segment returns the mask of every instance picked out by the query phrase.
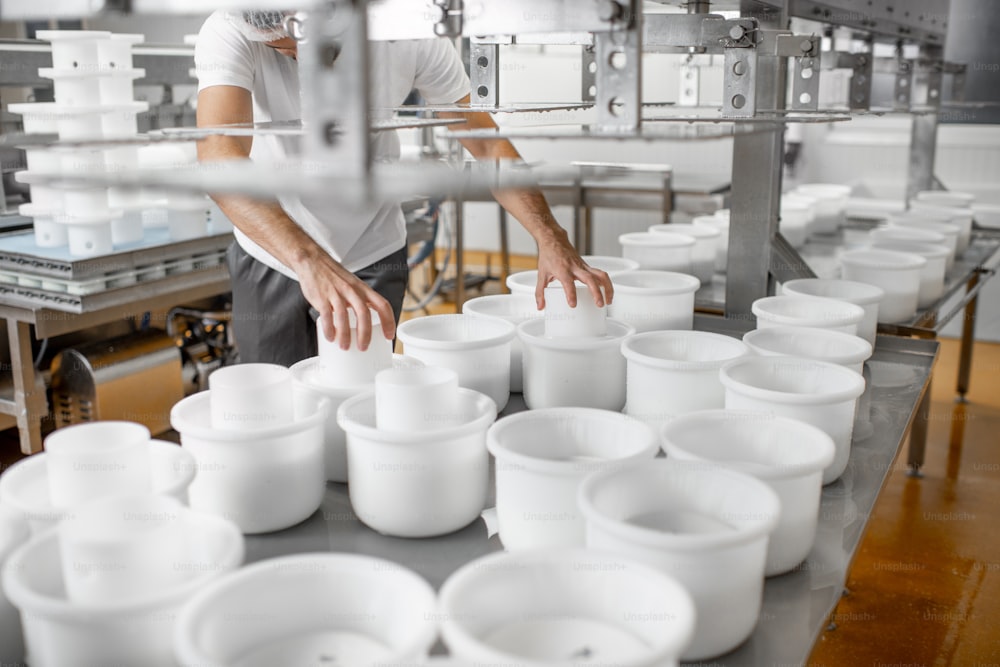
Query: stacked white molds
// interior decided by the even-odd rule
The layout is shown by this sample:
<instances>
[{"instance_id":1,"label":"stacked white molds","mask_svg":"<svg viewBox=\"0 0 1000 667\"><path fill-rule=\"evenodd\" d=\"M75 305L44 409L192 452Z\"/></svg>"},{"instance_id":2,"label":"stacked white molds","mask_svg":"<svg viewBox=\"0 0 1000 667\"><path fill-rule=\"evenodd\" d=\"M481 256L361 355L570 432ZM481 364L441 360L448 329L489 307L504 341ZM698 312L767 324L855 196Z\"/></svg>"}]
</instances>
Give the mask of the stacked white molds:
<instances>
[{"instance_id":1,"label":"stacked white molds","mask_svg":"<svg viewBox=\"0 0 1000 667\"><path fill-rule=\"evenodd\" d=\"M51 42L53 67L39 69L39 76L54 80L55 102L10 105L9 110L23 116L25 134L56 134L63 142L81 142L78 146L64 146L57 149L27 148L28 171L17 174L18 180L31 185L32 203L21 206L21 213L35 218L35 238L39 247L60 247L68 245L70 254L79 257L91 257L111 252L114 246L139 241L142 237L141 214L142 200L132 193L114 188L63 185L50 181L53 175L132 170L137 164L135 146L123 146L103 150L84 146L86 142L126 138L137 134L136 116L149 107L146 103L133 101L133 80L144 75L144 70L132 68L131 46L142 39L142 35L116 35L103 31L38 31L37 38Z\"/></svg>"},{"instance_id":2,"label":"stacked white molds","mask_svg":"<svg viewBox=\"0 0 1000 667\"><path fill-rule=\"evenodd\" d=\"M596 306L588 287L580 282L575 283L576 306L571 308L568 304L564 288L557 280L545 287L545 303L544 318L527 320L517 327L517 334L523 346L523 397L529 409L556 407L589 407L619 411L625 406L625 360L620 350L621 342L636 331L633 325L607 317L607 308Z\"/></svg>"}]
</instances>

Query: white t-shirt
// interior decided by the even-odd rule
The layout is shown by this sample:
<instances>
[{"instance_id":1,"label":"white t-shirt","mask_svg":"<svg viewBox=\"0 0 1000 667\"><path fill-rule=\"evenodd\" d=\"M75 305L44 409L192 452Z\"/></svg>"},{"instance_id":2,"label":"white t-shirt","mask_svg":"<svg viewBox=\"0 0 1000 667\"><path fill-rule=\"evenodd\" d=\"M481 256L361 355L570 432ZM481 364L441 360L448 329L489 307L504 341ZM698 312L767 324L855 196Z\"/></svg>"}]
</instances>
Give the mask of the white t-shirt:
<instances>
[{"instance_id":1,"label":"white t-shirt","mask_svg":"<svg viewBox=\"0 0 1000 667\"><path fill-rule=\"evenodd\" d=\"M206 20L200 31L194 52L199 90L218 85L236 86L252 92L254 122L301 120L297 62L262 43L247 40L220 10ZM453 45L445 39L370 43L371 96L372 118L391 118L393 107L400 105L415 87L429 104L453 103L468 94L470 85L461 60ZM356 271L401 248L405 243L405 222L398 203L388 203L359 212L326 199L316 201L290 196L280 196L278 200L285 212L305 230L316 242L349 270ZM259 135L254 137L250 158L261 163L276 163L299 155L299 138ZM372 143L374 161L398 160L400 152L399 138L393 130L373 134ZM241 232L235 229L236 240L252 256L294 279L294 273Z\"/></svg>"}]
</instances>

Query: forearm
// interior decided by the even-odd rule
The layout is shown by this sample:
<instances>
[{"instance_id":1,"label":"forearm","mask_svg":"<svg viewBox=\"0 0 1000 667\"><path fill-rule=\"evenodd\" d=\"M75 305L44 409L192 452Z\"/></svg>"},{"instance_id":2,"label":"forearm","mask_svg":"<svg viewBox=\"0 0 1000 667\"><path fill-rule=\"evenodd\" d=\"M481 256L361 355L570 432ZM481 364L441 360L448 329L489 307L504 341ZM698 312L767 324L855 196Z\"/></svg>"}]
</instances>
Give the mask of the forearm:
<instances>
[{"instance_id":1,"label":"forearm","mask_svg":"<svg viewBox=\"0 0 1000 667\"><path fill-rule=\"evenodd\" d=\"M569 246L568 233L555 221L550 208L541 191L536 188L493 190L494 198L503 208L522 224L532 236L540 248L554 244ZM506 139L465 139L460 141L474 158L481 161L521 161L522 159L515 147ZM467 123L453 129L485 129L496 128L495 124L487 114L475 113L463 116Z\"/></svg>"},{"instance_id":2,"label":"forearm","mask_svg":"<svg viewBox=\"0 0 1000 667\"><path fill-rule=\"evenodd\" d=\"M233 195L214 195L213 198L223 212L241 232L283 264L295 271L326 253L288 216L277 201L268 201Z\"/></svg>"}]
</instances>

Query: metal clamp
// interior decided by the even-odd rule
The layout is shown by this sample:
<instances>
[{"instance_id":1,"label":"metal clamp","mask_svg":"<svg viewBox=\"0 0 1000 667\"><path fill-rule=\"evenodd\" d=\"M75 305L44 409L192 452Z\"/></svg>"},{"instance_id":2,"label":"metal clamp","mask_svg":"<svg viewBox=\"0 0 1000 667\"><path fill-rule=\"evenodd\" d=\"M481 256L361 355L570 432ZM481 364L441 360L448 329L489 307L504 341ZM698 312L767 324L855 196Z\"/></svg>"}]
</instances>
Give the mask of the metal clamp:
<instances>
[{"instance_id":1,"label":"metal clamp","mask_svg":"<svg viewBox=\"0 0 1000 667\"><path fill-rule=\"evenodd\" d=\"M641 71L642 57L641 30L628 30L616 32L595 33L596 74L597 80L596 101L598 108L598 128L603 131L636 131L641 124Z\"/></svg>"},{"instance_id":2,"label":"metal clamp","mask_svg":"<svg viewBox=\"0 0 1000 667\"><path fill-rule=\"evenodd\" d=\"M439 20L434 25L434 34L438 36L456 37L462 35L463 23L463 9L462 0L433 0L434 4L440 9L441 13Z\"/></svg>"},{"instance_id":3,"label":"metal clamp","mask_svg":"<svg viewBox=\"0 0 1000 667\"><path fill-rule=\"evenodd\" d=\"M472 106L494 107L499 104L499 44L486 44L473 41L470 44L470 75L471 89L470 98Z\"/></svg>"},{"instance_id":4,"label":"metal clamp","mask_svg":"<svg viewBox=\"0 0 1000 667\"><path fill-rule=\"evenodd\" d=\"M790 108L797 111L818 110L820 78L820 38L815 35L797 35L790 33L778 33L774 40L774 56L779 57L789 57L793 59L794 66L792 86L792 96Z\"/></svg>"},{"instance_id":5,"label":"metal clamp","mask_svg":"<svg viewBox=\"0 0 1000 667\"><path fill-rule=\"evenodd\" d=\"M756 82L758 65L756 49L728 48L725 50L724 69L724 89L722 113L724 117L739 118L750 118L756 114Z\"/></svg>"},{"instance_id":6,"label":"metal clamp","mask_svg":"<svg viewBox=\"0 0 1000 667\"><path fill-rule=\"evenodd\" d=\"M597 72L596 51L594 46L584 46L581 50L581 100L585 102L591 102L596 100L597 92Z\"/></svg>"},{"instance_id":7,"label":"metal clamp","mask_svg":"<svg viewBox=\"0 0 1000 667\"><path fill-rule=\"evenodd\" d=\"M754 48L758 41L758 26L756 20L749 18L725 19L717 15L691 14L651 14L643 18L643 47L648 52L675 52L679 50L683 52L691 48L699 48L700 52L719 52L723 49L739 48L743 49Z\"/></svg>"}]
</instances>

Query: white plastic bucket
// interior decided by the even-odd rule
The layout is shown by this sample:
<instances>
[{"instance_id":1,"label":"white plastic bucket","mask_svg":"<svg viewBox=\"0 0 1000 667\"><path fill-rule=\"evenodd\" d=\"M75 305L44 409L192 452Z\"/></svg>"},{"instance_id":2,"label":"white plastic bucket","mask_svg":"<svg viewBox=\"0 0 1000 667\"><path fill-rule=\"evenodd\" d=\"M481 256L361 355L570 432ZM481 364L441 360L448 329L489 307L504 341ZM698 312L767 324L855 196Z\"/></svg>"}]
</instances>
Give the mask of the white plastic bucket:
<instances>
[{"instance_id":1,"label":"white plastic bucket","mask_svg":"<svg viewBox=\"0 0 1000 667\"><path fill-rule=\"evenodd\" d=\"M107 600L103 604L82 606L71 603L65 595L57 527L34 537L10 556L3 570L3 587L12 602L21 612L29 663L34 667L62 667L66 665L141 665L153 667L177 667L173 647L175 620L183 603L214 579L236 568L243 562L244 540L232 523L221 518L186 509L182 512L189 549L186 562L177 565L185 576L183 582L160 593L134 602Z\"/></svg>"},{"instance_id":2,"label":"white plastic bucket","mask_svg":"<svg viewBox=\"0 0 1000 667\"><path fill-rule=\"evenodd\" d=\"M923 257L927 260L921 272L920 277L917 308L925 308L930 306L943 296L947 261L949 253L946 248L917 242L895 241L873 241L872 248L917 254Z\"/></svg>"},{"instance_id":3,"label":"white plastic bucket","mask_svg":"<svg viewBox=\"0 0 1000 667\"><path fill-rule=\"evenodd\" d=\"M447 579L441 589L442 639L459 665L554 665L585 664L643 667L653 665L675 665L694 632L695 612L691 597L676 580L653 568L618 556L577 549L487 555L465 565Z\"/></svg>"},{"instance_id":4,"label":"white plastic bucket","mask_svg":"<svg viewBox=\"0 0 1000 667\"><path fill-rule=\"evenodd\" d=\"M921 275L928 260L918 255L885 250L867 249L856 249L843 252L840 257L841 272L844 279L868 283L877 286L886 293L880 304L879 317L880 321L891 323L905 322L916 315Z\"/></svg>"},{"instance_id":5,"label":"white plastic bucket","mask_svg":"<svg viewBox=\"0 0 1000 667\"><path fill-rule=\"evenodd\" d=\"M437 617L434 591L423 578L400 564L376 558L351 554L316 553L292 555L261 561L218 579L186 603L178 617L174 645L180 666L233 665L252 666L323 664L335 656L337 665L418 664L425 659L436 637Z\"/></svg>"},{"instance_id":6,"label":"white plastic bucket","mask_svg":"<svg viewBox=\"0 0 1000 667\"><path fill-rule=\"evenodd\" d=\"M246 534L264 533L288 528L306 519L318 509L325 493L324 428L330 403L310 392L294 392L294 417L292 423L249 431L224 431L213 427L209 407L210 392L202 392L186 397L172 407L170 417L172 427L180 433L182 446L195 457L199 473L188 490L191 508L229 518Z\"/></svg>"},{"instance_id":7,"label":"white plastic bucket","mask_svg":"<svg viewBox=\"0 0 1000 667\"><path fill-rule=\"evenodd\" d=\"M529 319L542 317L543 313L536 309L533 295L533 285L529 295L518 293L510 294L486 295L467 300L462 307L462 313L469 316L500 319L511 323L516 326ZM523 387L522 378L522 344L516 335L511 341L510 391L520 393Z\"/></svg>"},{"instance_id":8,"label":"white plastic bucket","mask_svg":"<svg viewBox=\"0 0 1000 667\"><path fill-rule=\"evenodd\" d=\"M584 255L580 258L591 267L597 269L604 271L612 278L622 273L636 270L640 267L638 262L621 257L596 255Z\"/></svg>"},{"instance_id":9,"label":"white plastic bucket","mask_svg":"<svg viewBox=\"0 0 1000 667\"><path fill-rule=\"evenodd\" d=\"M100 606L112 601L119 603L138 603L181 585L189 575L182 567L190 550L182 514L183 506L173 498L148 494L110 497L76 507L71 516L59 522L59 538L63 580L68 601L79 606Z\"/></svg>"},{"instance_id":10,"label":"white plastic bucket","mask_svg":"<svg viewBox=\"0 0 1000 667\"><path fill-rule=\"evenodd\" d=\"M848 196L850 195L851 187L846 185L814 183L816 184L804 184L797 187L795 193L816 199L812 231L826 234L836 232L838 228L844 221L844 212Z\"/></svg>"},{"instance_id":11,"label":"white plastic bucket","mask_svg":"<svg viewBox=\"0 0 1000 667\"><path fill-rule=\"evenodd\" d=\"M753 477L713 465L658 459L626 467L594 473L582 482L579 495L580 508L587 522L587 548L615 552L651 565L677 579L693 597L698 620L692 642L681 657L685 660L707 659L728 652L744 641L753 631L761 609L768 538L777 525L781 503L772 489Z\"/></svg>"},{"instance_id":12,"label":"white plastic bucket","mask_svg":"<svg viewBox=\"0 0 1000 667\"><path fill-rule=\"evenodd\" d=\"M672 271L691 274L693 265L692 251L696 242L694 238L688 235L666 232L634 232L620 235L618 239L621 246L623 257L637 261L642 269Z\"/></svg>"},{"instance_id":13,"label":"white plastic bucket","mask_svg":"<svg viewBox=\"0 0 1000 667\"><path fill-rule=\"evenodd\" d=\"M708 226L719 231L719 235L716 239L715 264L715 272L724 273L727 271L729 239L729 220L728 209L723 217L718 210L715 215L707 216L697 216L692 219L692 224Z\"/></svg>"},{"instance_id":14,"label":"white plastic bucket","mask_svg":"<svg viewBox=\"0 0 1000 667\"><path fill-rule=\"evenodd\" d=\"M456 314L445 314L416 318L403 323L397 329L397 336L403 344L405 354L423 361L427 366L440 366L454 370L458 374L460 386L484 393L493 399L499 412L506 406L510 393L511 342L515 334L515 326L507 321Z\"/></svg>"},{"instance_id":15,"label":"white plastic bucket","mask_svg":"<svg viewBox=\"0 0 1000 667\"><path fill-rule=\"evenodd\" d=\"M620 350L622 340L636 331L633 326L610 318L607 323L608 335L601 337L569 339L551 339L544 336L544 320L530 320L517 326L517 334L523 344L523 398L529 409L553 407L592 407L618 411L625 406L625 360Z\"/></svg>"},{"instance_id":16,"label":"white plastic bucket","mask_svg":"<svg viewBox=\"0 0 1000 667\"><path fill-rule=\"evenodd\" d=\"M690 224L673 223L652 225L648 228L648 232L659 233L675 233L690 236L696 240L691 252L691 273L704 284L711 283L715 270L717 249L721 231L714 227L702 224Z\"/></svg>"},{"instance_id":17,"label":"white plastic bucket","mask_svg":"<svg viewBox=\"0 0 1000 667\"><path fill-rule=\"evenodd\" d=\"M500 540L508 551L559 547L584 546L584 521L577 508L577 491L580 482L588 473L629 462L653 458L659 449L658 435L650 426L634 418L615 412L590 408L550 408L523 412L499 419L487 432L487 447L496 459L496 507Z\"/></svg>"},{"instance_id":18,"label":"white plastic bucket","mask_svg":"<svg viewBox=\"0 0 1000 667\"><path fill-rule=\"evenodd\" d=\"M959 236L956 251L958 255L963 254L969 245L974 214L969 205L956 206L932 203L928 201L918 200L910 202L910 211L917 215L927 217L956 225L959 229Z\"/></svg>"},{"instance_id":19,"label":"white plastic bucket","mask_svg":"<svg viewBox=\"0 0 1000 667\"><path fill-rule=\"evenodd\" d=\"M930 230L900 226L887 225L872 229L869 233L869 237L872 243L889 242L900 242L921 243L941 247L948 253L947 239L944 234Z\"/></svg>"},{"instance_id":20,"label":"white plastic bucket","mask_svg":"<svg viewBox=\"0 0 1000 667\"><path fill-rule=\"evenodd\" d=\"M458 389L458 426L415 432L387 432L375 428L375 392L367 392L345 400L338 409L337 420L347 437L350 502L359 519L373 529L387 535L402 537L427 537L446 534L460 529L479 517L486 501L489 474L486 441L487 428L496 418L496 405L488 396L469 389Z\"/></svg>"},{"instance_id":21,"label":"white plastic bucket","mask_svg":"<svg viewBox=\"0 0 1000 667\"><path fill-rule=\"evenodd\" d=\"M831 436L836 447L835 459L824 472L823 483L828 484L841 476L846 468L850 453L857 403L865 388L865 378L852 370L832 363L796 357L747 357L722 366L720 377L725 389L725 408L764 411L801 420L816 426Z\"/></svg>"},{"instance_id":22,"label":"white plastic bucket","mask_svg":"<svg viewBox=\"0 0 1000 667\"><path fill-rule=\"evenodd\" d=\"M350 397L372 389L371 385L344 387L331 387L324 384L324 373L318 356L295 363L290 369L293 376L297 391L311 391L324 398L329 402L329 411L324 424L323 443L325 476L329 482L348 483L348 473L346 447L346 436L337 422L336 412L342 402ZM394 367L411 367L424 365L417 360L398 355L394 357Z\"/></svg>"},{"instance_id":23,"label":"white plastic bucket","mask_svg":"<svg viewBox=\"0 0 1000 667\"><path fill-rule=\"evenodd\" d=\"M884 289L867 283L836 279L805 278L792 280L782 284L782 294L792 295L833 298L860 306L864 311L864 316L857 328L857 335L874 346L876 339L879 306L884 296Z\"/></svg>"},{"instance_id":24,"label":"white plastic bucket","mask_svg":"<svg viewBox=\"0 0 1000 667\"><path fill-rule=\"evenodd\" d=\"M614 280L615 290L614 300L608 307L608 316L632 325L639 332L674 329L691 329L693 325L695 294L701 285L699 279L687 274L664 271L640 270L617 276Z\"/></svg>"},{"instance_id":25,"label":"white plastic bucket","mask_svg":"<svg viewBox=\"0 0 1000 667\"><path fill-rule=\"evenodd\" d=\"M657 428L672 417L694 411L724 407L724 390L719 378L719 370L725 363L748 355L751 351L741 340L720 334L701 331L659 331L637 334L626 339L622 344L622 352L627 361L626 413L644 421Z\"/></svg>"},{"instance_id":26,"label":"white plastic bucket","mask_svg":"<svg viewBox=\"0 0 1000 667\"><path fill-rule=\"evenodd\" d=\"M751 309L757 320L757 329L778 326L791 326L812 327L844 332L853 335L857 334L858 327L864 317L864 310L859 306L836 299L816 297L779 295L759 298L752 303Z\"/></svg>"},{"instance_id":27,"label":"white plastic bucket","mask_svg":"<svg viewBox=\"0 0 1000 667\"><path fill-rule=\"evenodd\" d=\"M530 299L532 306L536 303L534 298L538 274L537 270L528 270L510 274L506 280L506 285L512 294Z\"/></svg>"},{"instance_id":28,"label":"white plastic bucket","mask_svg":"<svg viewBox=\"0 0 1000 667\"><path fill-rule=\"evenodd\" d=\"M945 242L949 252L949 257L947 267L950 271L958 252L961 230L957 225L936 218L930 217L918 212L908 212L903 214L891 216L888 220L888 225L935 232L945 236Z\"/></svg>"},{"instance_id":29,"label":"white plastic bucket","mask_svg":"<svg viewBox=\"0 0 1000 667\"><path fill-rule=\"evenodd\" d=\"M805 245L814 217L814 206L805 199L790 197L783 197L780 206L779 230L792 247L799 248Z\"/></svg>"},{"instance_id":30,"label":"white plastic bucket","mask_svg":"<svg viewBox=\"0 0 1000 667\"><path fill-rule=\"evenodd\" d=\"M664 453L671 459L708 462L751 475L765 482L775 491L781 502L781 514L776 528L769 540L765 576L771 576L789 571L803 561L813 546L819 517L822 472L834 459L835 445L826 433L805 422L764 412L709 410L678 417L665 425L661 432Z\"/></svg>"},{"instance_id":31,"label":"white plastic bucket","mask_svg":"<svg viewBox=\"0 0 1000 667\"><path fill-rule=\"evenodd\" d=\"M350 347L346 350L341 349L337 343L326 338L321 321L316 321L319 367L322 372L320 378L322 383L331 387L359 387L372 385L378 372L393 367L393 343L382 334L380 316L374 311L370 311L371 325L371 334L368 348L362 352L357 345L357 320L354 311L348 309L348 325L350 329Z\"/></svg>"},{"instance_id":32,"label":"white plastic bucket","mask_svg":"<svg viewBox=\"0 0 1000 667\"><path fill-rule=\"evenodd\" d=\"M0 586L0 663L10 665L20 665L24 658L24 647L21 623L19 612L13 607ZM26 521L17 513L0 504L0 569L15 549L26 543L31 535Z\"/></svg>"},{"instance_id":33,"label":"white plastic bucket","mask_svg":"<svg viewBox=\"0 0 1000 667\"><path fill-rule=\"evenodd\" d=\"M810 327L793 327L784 326L752 330L743 335L743 341L754 353L763 356L783 356L802 357L841 365L862 374L864 362L872 355L873 346L862 338L842 332Z\"/></svg>"},{"instance_id":34,"label":"white plastic bucket","mask_svg":"<svg viewBox=\"0 0 1000 667\"><path fill-rule=\"evenodd\" d=\"M960 208L969 207L974 203L976 198L974 194L969 193L943 190L924 190L916 193L915 198L917 201L926 203L933 206L960 207Z\"/></svg>"},{"instance_id":35,"label":"white plastic bucket","mask_svg":"<svg viewBox=\"0 0 1000 667\"><path fill-rule=\"evenodd\" d=\"M56 508L51 502L48 465L49 455L44 451L12 464L0 477L0 505L23 517L27 522L32 534L37 534L53 526L59 521L73 512L73 508ZM196 462L188 452L172 443L153 440L148 443L152 493L170 496L183 503L188 501L187 490L196 473ZM111 489L105 489L105 497L109 496Z\"/></svg>"},{"instance_id":36,"label":"white plastic bucket","mask_svg":"<svg viewBox=\"0 0 1000 667\"><path fill-rule=\"evenodd\" d=\"M729 263L729 213L727 209L724 217L720 215L718 210L715 215L700 215L690 221L692 225L703 225L719 230L719 235L715 240L715 269L716 273L726 273L726 267Z\"/></svg>"}]
</instances>

